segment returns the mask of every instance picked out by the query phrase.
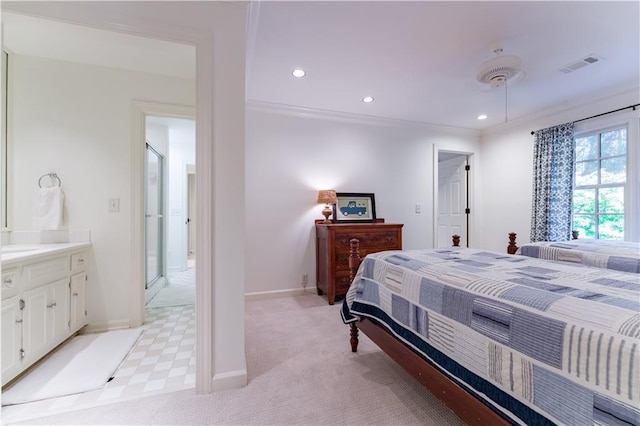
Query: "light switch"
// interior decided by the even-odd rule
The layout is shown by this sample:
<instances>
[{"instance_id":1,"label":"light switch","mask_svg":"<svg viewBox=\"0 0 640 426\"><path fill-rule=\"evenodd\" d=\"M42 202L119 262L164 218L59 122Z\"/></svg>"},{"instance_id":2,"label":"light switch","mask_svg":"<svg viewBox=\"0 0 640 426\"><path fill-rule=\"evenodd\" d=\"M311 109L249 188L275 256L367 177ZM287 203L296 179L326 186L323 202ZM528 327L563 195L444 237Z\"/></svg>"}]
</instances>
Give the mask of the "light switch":
<instances>
[{"instance_id":1,"label":"light switch","mask_svg":"<svg viewBox=\"0 0 640 426\"><path fill-rule=\"evenodd\" d=\"M119 212L119 198L110 198L109 201L109 212Z\"/></svg>"},{"instance_id":2,"label":"light switch","mask_svg":"<svg viewBox=\"0 0 640 426\"><path fill-rule=\"evenodd\" d=\"M416 204L415 207L415 213L419 214L420 212L421 214L421 204Z\"/></svg>"}]
</instances>

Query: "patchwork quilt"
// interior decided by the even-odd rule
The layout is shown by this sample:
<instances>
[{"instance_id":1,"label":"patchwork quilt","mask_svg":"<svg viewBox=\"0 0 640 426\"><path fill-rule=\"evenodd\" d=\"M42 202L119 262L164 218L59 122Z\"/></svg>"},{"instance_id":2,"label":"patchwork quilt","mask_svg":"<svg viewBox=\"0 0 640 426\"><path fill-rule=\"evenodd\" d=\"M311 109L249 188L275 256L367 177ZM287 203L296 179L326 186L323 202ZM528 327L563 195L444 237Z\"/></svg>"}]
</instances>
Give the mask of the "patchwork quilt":
<instances>
[{"instance_id":1,"label":"patchwork quilt","mask_svg":"<svg viewBox=\"0 0 640 426\"><path fill-rule=\"evenodd\" d=\"M343 303L341 313L346 324L365 316L374 319L445 374L515 424L610 425L640 425L640 275L571 264L464 248L379 252L365 257Z\"/></svg>"},{"instance_id":2,"label":"patchwork quilt","mask_svg":"<svg viewBox=\"0 0 640 426\"><path fill-rule=\"evenodd\" d=\"M640 273L640 243L609 240L587 239L580 239L571 241L551 242L537 242L525 244L518 248L516 254L543 259L580 263L591 266L627 272Z\"/></svg>"}]
</instances>

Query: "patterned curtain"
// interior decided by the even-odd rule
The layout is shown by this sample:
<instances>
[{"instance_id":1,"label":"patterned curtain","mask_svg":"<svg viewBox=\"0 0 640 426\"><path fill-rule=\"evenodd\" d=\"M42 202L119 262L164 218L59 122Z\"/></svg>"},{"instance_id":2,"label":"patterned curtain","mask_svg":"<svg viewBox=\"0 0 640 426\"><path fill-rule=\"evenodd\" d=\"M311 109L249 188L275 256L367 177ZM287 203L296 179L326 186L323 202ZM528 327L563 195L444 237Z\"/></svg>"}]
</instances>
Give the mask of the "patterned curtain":
<instances>
[{"instance_id":1,"label":"patterned curtain","mask_svg":"<svg viewBox=\"0 0 640 426\"><path fill-rule=\"evenodd\" d=\"M571 236L571 223L574 164L574 148L573 135L574 123L569 123L536 131L534 135L534 173L531 229L530 238L532 242L541 241L558 241L569 240Z\"/></svg>"}]
</instances>

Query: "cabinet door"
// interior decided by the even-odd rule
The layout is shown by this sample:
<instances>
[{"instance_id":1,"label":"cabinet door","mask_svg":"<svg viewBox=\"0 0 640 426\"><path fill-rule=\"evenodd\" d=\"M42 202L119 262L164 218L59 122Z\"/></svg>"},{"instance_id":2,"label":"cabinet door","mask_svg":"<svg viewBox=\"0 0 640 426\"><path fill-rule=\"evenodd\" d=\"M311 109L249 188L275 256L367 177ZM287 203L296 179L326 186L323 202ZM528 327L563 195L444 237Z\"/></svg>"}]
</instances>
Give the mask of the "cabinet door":
<instances>
[{"instance_id":1,"label":"cabinet door","mask_svg":"<svg viewBox=\"0 0 640 426\"><path fill-rule=\"evenodd\" d=\"M86 305L86 284L87 276L85 272L76 274L71 277L71 302L70 311L71 333L75 332L83 326L87 324Z\"/></svg>"},{"instance_id":2,"label":"cabinet door","mask_svg":"<svg viewBox=\"0 0 640 426\"><path fill-rule=\"evenodd\" d=\"M19 298L16 296L2 301L1 331L2 335L1 352L1 360L2 368L1 372L3 385L14 377L21 369L22 318L22 312L20 308Z\"/></svg>"},{"instance_id":3,"label":"cabinet door","mask_svg":"<svg viewBox=\"0 0 640 426\"><path fill-rule=\"evenodd\" d=\"M69 333L70 293L70 284L68 279L62 279L49 285L49 294L48 311L50 316L49 327L49 335L51 344L55 345L65 340Z\"/></svg>"},{"instance_id":4,"label":"cabinet door","mask_svg":"<svg viewBox=\"0 0 640 426\"><path fill-rule=\"evenodd\" d=\"M23 347L25 358L25 363L28 364L37 359L48 350L48 334L50 317L48 313L48 286L44 286L23 292L23 297L25 304L23 312Z\"/></svg>"}]
</instances>

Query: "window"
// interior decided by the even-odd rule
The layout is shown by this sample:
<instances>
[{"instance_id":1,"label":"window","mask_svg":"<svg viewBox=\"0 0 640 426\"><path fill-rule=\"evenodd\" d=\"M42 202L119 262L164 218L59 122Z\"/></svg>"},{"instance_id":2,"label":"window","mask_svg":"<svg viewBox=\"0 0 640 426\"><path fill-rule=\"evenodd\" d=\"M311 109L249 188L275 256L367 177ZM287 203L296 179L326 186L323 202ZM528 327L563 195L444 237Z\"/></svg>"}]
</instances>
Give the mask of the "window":
<instances>
[{"instance_id":1,"label":"window","mask_svg":"<svg viewBox=\"0 0 640 426\"><path fill-rule=\"evenodd\" d=\"M627 182L627 126L621 126L616 128L580 135L575 140L575 166L573 200L573 230L579 231L581 237L603 239L624 240L625 216L625 189Z\"/></svg>"}]
</instances>

